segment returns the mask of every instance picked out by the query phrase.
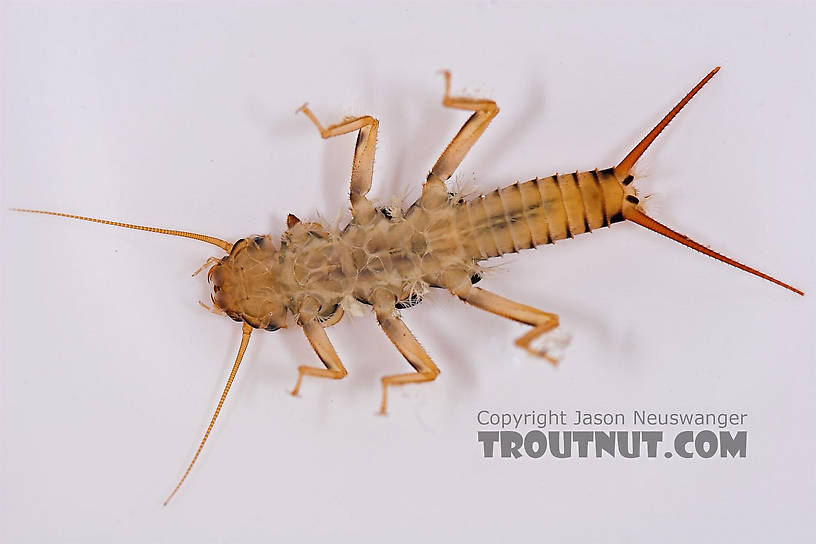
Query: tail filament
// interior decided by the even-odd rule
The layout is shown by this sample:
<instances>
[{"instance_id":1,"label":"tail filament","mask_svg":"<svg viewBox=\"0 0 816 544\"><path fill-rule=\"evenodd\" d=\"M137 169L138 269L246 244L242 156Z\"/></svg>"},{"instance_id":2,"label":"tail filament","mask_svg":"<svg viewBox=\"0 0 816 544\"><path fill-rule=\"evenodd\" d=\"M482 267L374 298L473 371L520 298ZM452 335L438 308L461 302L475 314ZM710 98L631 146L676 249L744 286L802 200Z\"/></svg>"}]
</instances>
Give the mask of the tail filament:
<instances>
[{"instance_id":1,"label":"tail filament","mask_svg":"<svg viewBox=\"0 0 816 544\"><path fill-rule=\"evenodd\" d=\"M680 243L697 251L749 273L757 276L783 287L800 295L804 295L804 292L792 286L716 252L673 230L654 220L635 208L631 207L624 210L624 217L629 220Z\"/></svg>"}]
</instances>

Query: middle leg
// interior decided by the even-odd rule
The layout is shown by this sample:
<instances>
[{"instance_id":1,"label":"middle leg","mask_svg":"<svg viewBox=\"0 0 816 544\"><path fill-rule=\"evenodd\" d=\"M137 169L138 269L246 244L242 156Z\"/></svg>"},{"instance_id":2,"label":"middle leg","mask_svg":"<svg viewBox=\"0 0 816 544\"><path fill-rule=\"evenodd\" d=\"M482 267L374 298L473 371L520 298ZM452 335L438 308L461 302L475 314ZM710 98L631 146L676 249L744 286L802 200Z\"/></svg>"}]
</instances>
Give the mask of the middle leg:
<instances>
[{"instance_id":1,"label":"middle leg","mask_svg":"<svg viewBox=\"0 0 816 544\"><path fill-rule=\"evenodd\" d=\"M350 198L353 217L359 223L367 223L376 213L374 206L366 197L371 187L373 174L373 169L378 127L378 120L370 116L348 118L325 129L305 103L297 111L302 112L313 122L319 131L322 138L326 139L359 130L355 147L350 186Z\"/></svg>"},{"instance_id":2,"label":"middle leg","mask_svg":"<svg viewBox=\"0 0 816 544\"><path fill-rule=\"evenodd\" d=\"M394 315L394 304L396 300L390 295L382 296L374 305L378 321L381 327L391 341L415 370L415 372L384 376L382 380L382 398L380 410L380 414L386 414L387 408L387 395L389 386L426 382L435 380L440 371L418 341L400 318Z\"/></svg>"}]
</instances>

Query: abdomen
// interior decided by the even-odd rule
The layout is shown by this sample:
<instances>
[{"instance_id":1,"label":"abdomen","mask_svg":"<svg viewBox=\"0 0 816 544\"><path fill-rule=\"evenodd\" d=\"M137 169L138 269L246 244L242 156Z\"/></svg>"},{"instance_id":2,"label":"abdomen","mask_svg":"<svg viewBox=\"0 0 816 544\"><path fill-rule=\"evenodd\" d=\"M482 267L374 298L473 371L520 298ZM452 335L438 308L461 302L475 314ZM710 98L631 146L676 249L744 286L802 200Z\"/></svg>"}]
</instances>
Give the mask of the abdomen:
<instances>
[{"instance_id":1,"label":"abdomen","mask_svg":"<svg viewBox=\"0 0 816 544\"><path fill-rule=\"evenodd\" d=\"M456 218L457 230L467 252L478 260L531 248L594 230L624 220L621 211L624 193L623 183L616 178L612 169L551 176L510 185L481 196L460 206Z\"/></svg>"}]
</instances>

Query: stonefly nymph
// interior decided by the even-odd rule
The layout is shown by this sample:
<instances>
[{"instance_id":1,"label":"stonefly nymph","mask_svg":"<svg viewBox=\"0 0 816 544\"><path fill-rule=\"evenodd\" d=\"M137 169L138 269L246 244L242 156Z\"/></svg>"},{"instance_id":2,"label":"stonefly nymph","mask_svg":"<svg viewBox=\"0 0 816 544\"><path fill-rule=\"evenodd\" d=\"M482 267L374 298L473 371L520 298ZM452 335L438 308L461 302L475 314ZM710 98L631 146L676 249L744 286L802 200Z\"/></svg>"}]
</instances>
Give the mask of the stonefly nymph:
<instances>
[{"instance_id":1,"label":"stonefly nymph","mask_svg":"<svg viewBox=\"0 0 816 544\"><path fill-rule=\"evenodd\" d=\"M359 313L363 303L370 306L381 328L415 371L382 377L381 414L386 412L388 387L435 380L440 371L401 319L398 311L419 304L429 288L445 289L462 301L487 311L531 326L530 330L515 341L517 347L555 362L548 345L533 347L533 341L558 327L558 316L502 297L474 285L483 277L482 261L546 244L629 220L707 255L802 295L802 291L720 254L655 221L643 212L631 171L638 159L683 107L717 73L719 67L709 72L615 167L548 176L510 185L468 200L447 190L446 182L499 111L495 101L450 95L450 72L445 72L444 106L473 112L433 166L423 185L421 197L405 210L397 206L379 207L367 198L372 179L378 120L370 116L349 118L324 128L306 104L299 109L313 122L324 139L357 131L350 186L351 220L343 229L302 221L290 214L279 245L269 235L247 237L231 243L212 236L40 210L20 209L16 211L53 215L199 240L219 247L227 255L206 261L215 310L242 324L243 332L238 353L211 421L187 469L164 503L173 497L187 477L206 443L235 377L254 329L273 331L286 327L289 316L303 331L323 366L301 366L292 394L298 394L304 376L341 379L348 374L326 334L326 328L340 321L345 313Z\"/></svg>"}]
</instances>

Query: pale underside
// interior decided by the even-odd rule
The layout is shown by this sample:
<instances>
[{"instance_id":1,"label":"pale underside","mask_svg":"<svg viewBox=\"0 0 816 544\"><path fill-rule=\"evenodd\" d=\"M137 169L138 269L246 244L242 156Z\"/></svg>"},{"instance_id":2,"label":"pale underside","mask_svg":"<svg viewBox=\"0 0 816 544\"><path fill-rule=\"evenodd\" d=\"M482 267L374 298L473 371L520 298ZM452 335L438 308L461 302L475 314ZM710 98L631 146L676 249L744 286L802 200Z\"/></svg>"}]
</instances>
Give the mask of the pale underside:
<instances>
[{"instance_id":1,"label":"pale underside","mask_svg":"<svg viewBox=\"0 0 816 544\"><path fill-rule=\"evenodd\" d=\"M636 161L674 117L720 68L715 68L689 92L616 167L540 178L507 186L468 201L448 192L445 184L499 110L494 101L450 96L450 74L445 72L444 106L473 112L433 166L423 186L421 198L406 210L376 207L366 196L371 188L378 121L370 116L350 118L325 129L305 104L300 110L316 125L323 139L358 131L350 183L351 221L343 230L332 230L321 224L302 222L291 214L279 246L268 236L241 239L235 245L211 236L38 210L18 210L60 216L200 240L220 247L229 253L208 270L216 309L243 323L242 341L227 383L196 453L165 505L181 486L199 456L219 414L240 365L253 329L275 330L286 326L287 314L292 314L324 366L301 366L293 394L298 394L304 376L340 379L348 374L324 330L348 313L359 313L363 304L371 306L381 328L415 371L382 377L381 414L386 412L388 387L435 380L440 371L401 319L398 311L419 303L429 288L442 288L475 307L532 326L515 344L530 353L556 362L545 346L536 348L531 343L558 326L557 316L473 286L481 277L480 261L570 237L628 219L705 254L798 293L802 291L715 252L653 220L642 212L630 172Z\"/></svg>"},{"instance_id":2,"label":"pale underside","mask_svg":"<svg viewBox=\"0 0 816 544\"><path fill-rule=\"evenodd\" d=\"M268 236L239 240L224 259L210 269L216 307L243 324L242 342L230 377L208 428L188 468L167 500L171 499L189 474L207 439L234 378L253 328L277 329L285 325L287 313L293 314L324 367L301 366L293 394L297 396L304 376L341 379L348 374L324 330L362 303L371 305L380 326L415 371L382 377L381 414L386 412L388 386L433 381L440 371L401 319L397 310L418 303L428 287L444 288L467 303L533 327L516 341L516 345L535 355L555 361L544 348L534 349L530 343L558 326L558 316L511 300L472 285L480 278L479 260L541 245L629 219L713 256L722 257L649 219L640 210L630 171L637 159L679 111L719 69L710 72L616 167L517 183L465 203L448 192L445 183L499 110L492 100L450 96L450 74L445 72L444 106L473 112L432 168L422 188L422 197L406 211L377 209L366 196L371 187L378 121L370 116L350 118L325 129L305 103L300 110L310 118L325 139L358 130L350 186L352 220L342 232L333 232L318 223L304 223L290 214L279 249Z\"/></svg>"}]
</instances>

